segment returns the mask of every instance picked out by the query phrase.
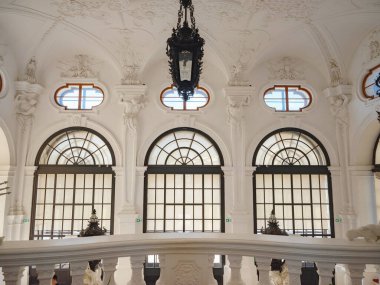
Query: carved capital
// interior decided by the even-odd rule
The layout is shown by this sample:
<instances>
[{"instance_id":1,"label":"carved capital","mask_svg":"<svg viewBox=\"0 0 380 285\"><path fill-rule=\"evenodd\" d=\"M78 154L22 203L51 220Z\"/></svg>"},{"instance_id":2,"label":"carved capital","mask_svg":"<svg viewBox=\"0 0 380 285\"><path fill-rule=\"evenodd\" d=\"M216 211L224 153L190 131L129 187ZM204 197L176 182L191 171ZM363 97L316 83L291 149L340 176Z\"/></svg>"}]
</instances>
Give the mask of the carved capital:
<instances>
[{"instance_id":1,"label":"carved capital","mask_svg":"<svg viewBox=\"0 0 380 285\"><path fill-rule=\"evenodd\" d=\"M338 123L348 124L348 105L351 99L351 95L352 91L351 89L351 85L339 85L334 87L328 88L323 91L324 94L330 103L330 109L331 113L335 116Z\"/></svg>"},{"instance_id":2,"label":"carved capital","mask_svg":"<svg viewBox=\"0 0 380 285\"><path fill-rule=\"evenodd\" d=\"M145 105L146 99L145 95L147 86L143 85L120 85L115 88L115 90L119 97L119 102L124 105L124 121L128 128L132 130L136 130L136 118L139 112Z\"/></svg>"},{"instance_id":3,"label":"carved capital","mask_svg":"<svg viewBox=\"0 0 380 285\"><path fill-rule=\"evenodd\" d=\"M254 88L251 86L229 86L224 89L225 96L227 101L227 110L229 117L229 122L234 123L240 122L243 117L243 107L249 105L251 96L253 94Z\"/></svg>"}]
</instances>

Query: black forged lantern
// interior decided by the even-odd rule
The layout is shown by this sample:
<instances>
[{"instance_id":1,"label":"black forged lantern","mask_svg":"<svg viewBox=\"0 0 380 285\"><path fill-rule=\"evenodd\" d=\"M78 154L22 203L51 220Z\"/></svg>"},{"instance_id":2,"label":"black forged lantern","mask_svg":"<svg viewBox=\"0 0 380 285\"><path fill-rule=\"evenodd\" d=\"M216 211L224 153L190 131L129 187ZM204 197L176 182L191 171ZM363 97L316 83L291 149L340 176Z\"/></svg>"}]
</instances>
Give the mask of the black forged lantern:
<instances>
[{"instance_id":1,"label":"black forged lantern","mask_svg":"<svg viewBox=\"0 0 380 285\"><path fill-rule=\"evenodd\" d=\"M177 27L173 29L172 36L167 41L167 50L166 52L169 58L169 70L172 76L173 84L178 90L179 95L186 101L194 94L194 90L198 85L200 74L202 70L202 63L204 39L199 36L197 27L195 27L194 8L192 4L192 0L180 0L180 8L178 12L178 20ZM189 27L187 20L188 8L190 12L191 27ZM183 15L183 8L185 11L185 19L181 28L181 22Z\"/></svg>"}]
</instances>

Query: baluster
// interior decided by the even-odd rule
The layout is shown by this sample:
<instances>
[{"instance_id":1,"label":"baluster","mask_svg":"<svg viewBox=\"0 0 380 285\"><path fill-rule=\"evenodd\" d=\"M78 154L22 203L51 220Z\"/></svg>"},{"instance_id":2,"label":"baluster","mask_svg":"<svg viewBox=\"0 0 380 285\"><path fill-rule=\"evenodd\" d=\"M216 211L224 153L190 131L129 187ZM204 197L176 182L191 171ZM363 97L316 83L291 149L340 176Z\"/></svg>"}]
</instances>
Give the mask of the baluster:
<instances>
[{"instance_id":1,"label":"baluster","mask_svg":"<svg viewBox=\"0 0 380 285\"><path fill-rule=\"evenodd\" d=\"M45 264L43 265L37 265L37 268L36 268L38 276L39 284L42 285L50 285L51 283L52 278L54 274L54 265L50 264Z\"/></svg>"},{"instance_id":2,"label":"baluster","mask_svg":"<svg viewBox=\"0 0 380 285\"><path fill-rule=\"evenodd\" d=\"M301 261L295 260L288 260L287 258L285 265L287 265L288 269L289 277L289 284L294 285L301 285L301 278L300 280L301 274L301 268L302 264Z\"/></svg>"},{"instance_id":3,"label":"baluster","mask_svg":"<svg viewBox=\"0 0 380 285\"><path fill-rule=\"evenodd\" d=\"M88 261L76 261L74 262L70 262L70 271L72 279L72 281L71 285L83 285L84 274L86 269L88 265Z\"/></svg>"},{"instance_id":4,"label":"baluster","mask_svg":"<svg viewBox=\"0 0 380 285\"><path fill-rule=\"evenodd\" d=\"M208 282L207 280L208 285L216 285L218 284L214 277L213 273L214 257L216 257L212 254L211 254L207 256L208 260L208 269L207 273L208 277Z\"/></svg>"},{"instance_id":5,"label":"baluster","mask_svg":"<svg viewBox=\"0 0 380 285\"><path fill-rule=\"evenodd\" d=\"M103 268L104 272L103 283L105 285L115 285L114 274L116 270L116 267L118 263L118 259L117 257L115 258L109 258L103 259Z\"/></svg>"},{"instance_id":6,"label":"baluster","mask_svg":"<svg viewBox=\"0 0 380 285\"><path fill-rule=\"evenodd\" d=\"M143 275L143 268L145 260L145 256L131 256L130 259L131 266L132 272L131 278L127 285L145 285L145 283Z\"/></svg>"},{"instance_id":7,"label":"baluster","mask_svg":"<svg viewBox=\"0 0 380 285\"><path fill-rule=\"evenodd\" d=\"M271 284L269 278L269 273L271 270L271 258L263 257L255 257L255 261L257 265L257 269L259 272L259 284L262 285L269 285Z\"/></svg>"},{"instance_id":8,"label":"baluster","mask_svg":"<svg viewBox=\"0 0 380 285\"><path fill-rule=\"evenodd\" d=\"M159 255L160 270L160 274L159 278L156 283L156 285L164 285L166 280L166 255L162 254Z\"/></svg>"},{"instance_id":9,"label":"baluster","mask_svg":"<svg viewBox=\"0 0 380 285\"><path fill-rule=\"evenodd\" d=\"M365 265L363 264L349 264L348 266L349 268L351 280L352 285L362 285L363 273L364 273Z\"/></svg>"},{"instance_id":10,"label":"baluster","mask_svg":"<svg viewBox=\"0 0 380 285\"><path fill-rule=\"evenodd\" d=\"M4 266L2 268L4 279L5 284L8 285L16 285L23 275L24 267L16 266Z\"/></svg>"},{"instance_id":11,"label":"baluster","mask_svg":"<svg viewBox=\"0 0 380 285\"><path fill-rule=\"evenodd\" d=\"M229 255L228 258L230 264L229 266L231 270L231 274L230 279L227 284L228 285L245 285L244 281L242 279L241 274L241 270L242 256L238 255Z\"/></svg>"},{"instance_id":12,"label":"baluster","mask_svg":"<svg viewBox=\"0 0 380 285\"><path fill-rule=\"evenodd\" d=\"M335 263L322 262L318 262L317 264L319 279L319 285L328 285L332 284L333 272L333 271L335 267Z\"/></svg>"}]
</instances>

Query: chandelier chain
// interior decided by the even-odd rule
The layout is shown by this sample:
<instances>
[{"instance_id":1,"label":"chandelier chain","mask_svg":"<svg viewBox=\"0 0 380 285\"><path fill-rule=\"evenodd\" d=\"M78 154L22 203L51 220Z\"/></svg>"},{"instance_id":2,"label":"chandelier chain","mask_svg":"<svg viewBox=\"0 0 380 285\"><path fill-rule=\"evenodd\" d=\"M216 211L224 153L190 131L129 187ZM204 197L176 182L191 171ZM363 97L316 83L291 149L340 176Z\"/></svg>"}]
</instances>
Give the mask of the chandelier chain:
<instances>
[{"instance_id":1,"label":"chandelier chain","mask_svg":"<svg viewBox=\"0 0 380 285\"><path fill-rule=\"evenodd\" d=\"M181 20L183 16L183 7L184 6L180 5L180 8L178 12L178 16L177 29L178 31L181 27Z\"/></svg>"},{"instance_id":2,"label":"chandelier chain","mask_svg":"<svg viewBox=\"0 0 380 285\"><path fill-rule=\"evenodd\" d=\"M190 5L190 14L192 29L195 30L196 28L195 24L194 11L194 6L192 5Z\"/></svg>"}]
</instances>

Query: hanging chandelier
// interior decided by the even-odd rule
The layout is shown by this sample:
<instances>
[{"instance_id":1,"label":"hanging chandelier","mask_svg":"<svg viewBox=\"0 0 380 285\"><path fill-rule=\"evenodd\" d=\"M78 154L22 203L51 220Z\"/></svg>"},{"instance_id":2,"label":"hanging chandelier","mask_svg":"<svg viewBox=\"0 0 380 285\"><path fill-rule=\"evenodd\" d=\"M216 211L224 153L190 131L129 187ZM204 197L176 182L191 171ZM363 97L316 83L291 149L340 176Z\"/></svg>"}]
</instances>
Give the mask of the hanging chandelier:
<instances>
[{"instance_id":1,"label":"hanging chandelier","mask_svg":"<svg viewBox=\"0 0 380 285\"><path fill-rule=\"evenodd\" d=\"M180 7L178 13L178 18L177 27L173 29L172 36L167 41L167 46L166 53L169 58L169 71L171 74L173 82L173 86L177 88L179 94L186 102L194 93L194 89L197 87L202 69L202 58L204 53L203 49L204 43L204 39L199 36L198 30L195 25L194 8L192 4L192 0L180 0ZM188 23L188 12L189 10L191 24ZM183 17L184 17L183 23L181 24Z\"/></svg>"}]
</instances>

